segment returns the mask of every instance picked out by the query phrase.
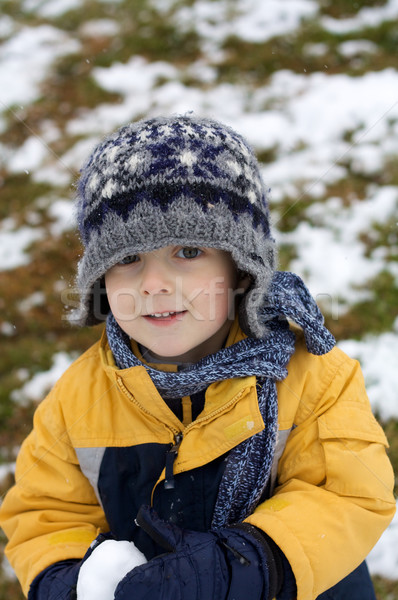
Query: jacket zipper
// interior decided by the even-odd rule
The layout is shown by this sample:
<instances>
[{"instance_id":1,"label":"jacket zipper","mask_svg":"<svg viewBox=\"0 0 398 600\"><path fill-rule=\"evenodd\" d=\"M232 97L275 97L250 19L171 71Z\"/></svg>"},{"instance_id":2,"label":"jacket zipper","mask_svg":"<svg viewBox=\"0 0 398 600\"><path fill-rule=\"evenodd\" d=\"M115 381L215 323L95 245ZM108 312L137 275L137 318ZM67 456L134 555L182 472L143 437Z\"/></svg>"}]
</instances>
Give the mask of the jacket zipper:
<instances>
[{"instance_id":1,"label":"jacket zipper","mask_svg":"<svg viewBox=\"0 0 398 600\"><path fill-rule=\"evenodd\" d=\"M174 489L175 485L174 476L174 463L177 457L179 448L183 439L183 433L177 433L174 438L174 444L171 445L171 447L166 454L165 472L164 489Z\"/></svg>"},{"instance_id":2,"label":"jacket zipper","mask_svg":"<svg viewBox=\"0 0 398 600\"><path fill-rule=\"evenodd\" d=\"M174 440L166 454L165 477L164 485L165 489L174 489L175 485L174 476L174 463L177 457L179 448L183 439L183 433L166 424L168 429L172 432ZM118 376L117 380L119 387L129 400L135 404L145 413L154 416L145 407L141 405L126 387L122 379Z\"/></svg>"},{"instance_id":3,"label":"jacket zipper","mask_svg":"<svg viewBox=\"0 0 398 600\"><path fill-rule=\"evenodd\" d=\"M235 396L228 403L217 409L210 414L195 420L195 421L185 427L184 432L179 432L174 435L174 442L171 446L166 455L164 489L175 489L174 470L174 464L177 457L179 449L184 437L188 431L202 422L206 421L210 418L214 418L218 414L223 412L230 406L234 404L242 393L242 391Z\"/></svg>"},{"instance_id":4,"label":"jacket zipper","mask_svg":"<svg viewBox=\"0 0 398 600\"><path fill-rule=\"evenodd\" d=\"M241 391L231 399L231 400L208 415L197 419L186 427L185 426L184 432L179 431L169 425L166 425L173 435L174 440L166 454L165 475L164 485L165 489L174 489L175 485L174 474L174 464L177 457L180 446L183 440L184 435L191 429L203 422L215 417L218 414L223 412L231 406L236 403L237 399L242 395L243 391ZM141 405L126 387L122 379L118 376L117 381L122 392L144 412L154 417L145 407Z\"/></svg>"},{"instance_id":5,"label":"jacket zipper","mask_svg":"<svg viewBox=\"0 0 398 600\"><path fill-rule=\"evenodd\" d=\"M156 418L155 415L154 415L141 404L137 401L136 397L132 394L131 393L125 385L121 377L117 377L117 383L119 387L119 388L129 400L135 404L145 413L149 415L154 418ZM179 432L178 430L168 425L166 426L172 431L174 436Z\"/></svg>"},{"instance_id":6,"label":"jacket zipper","mask_svg":"<svg viewBox=\"0 0 398 600\"><path fill-rule=\"evenodd\" d=\"M135 404L146 414L151 416L153 418L157 418L153 414L137 401L135 397L126 387L122 379L118 376L117 381L119 388L129 400ZM175 442L171 444L172 448L167 452L172 452L173 448L177 448L174 451L176 456L178 452L178 449L182 441L183 434L177 429L168 424L164 423L165 426L169 429L173 436L174 441Z\"/></svg>"}]
</instances>

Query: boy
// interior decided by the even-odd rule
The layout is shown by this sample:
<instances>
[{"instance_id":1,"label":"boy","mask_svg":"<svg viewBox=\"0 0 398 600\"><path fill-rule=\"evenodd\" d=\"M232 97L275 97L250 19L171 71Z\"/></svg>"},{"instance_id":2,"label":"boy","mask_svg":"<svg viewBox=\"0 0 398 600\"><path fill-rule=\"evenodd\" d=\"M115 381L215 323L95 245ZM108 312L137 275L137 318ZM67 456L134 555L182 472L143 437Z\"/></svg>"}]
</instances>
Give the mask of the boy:
<instances>
[{"instance_id":1,"label":"boy","mask_svg":"<svg viewBox=\"0 0 398 600\"><path fill-rule=\"evenodd\" d=\"M71 319L83 325L107 322L102 339L71 366L36 412L33 431L24 443L17 462L16 485L9 491L1 510L1 523L9 539L7 553L30 600L146 600L247 600L345 598L366 600L374 597L364 559L391 520L395 510L392 469L385 453L386 438L371 414L358 364L337 349L310 294L297 275L275 272L275 244L270 232L267 198L256 159L244 140L234 131L213 120L179 116L143 121L124 127L98 145L82 170L78 191L77 216L85 249L78 272L81 306Z\"/></svg>"}]
</instances>

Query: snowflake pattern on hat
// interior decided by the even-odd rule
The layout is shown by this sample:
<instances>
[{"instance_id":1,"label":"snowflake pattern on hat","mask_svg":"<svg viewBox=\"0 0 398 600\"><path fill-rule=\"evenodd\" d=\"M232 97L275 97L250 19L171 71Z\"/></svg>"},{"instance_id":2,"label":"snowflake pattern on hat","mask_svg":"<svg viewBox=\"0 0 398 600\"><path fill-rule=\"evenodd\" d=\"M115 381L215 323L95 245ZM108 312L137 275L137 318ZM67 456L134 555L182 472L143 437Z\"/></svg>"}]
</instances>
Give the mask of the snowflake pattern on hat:
<instances>
[{"instance_id":1,"label":"snowflake pattern on hat","mask_svg":"<svg viewBox=\"0 0 398 600\"><path fill-rule=\"evenodd\" d=\"M256 157L244 138L232 129L215 120L184 115L154 118L126 125L108 137L95 148L82 170L78 188L77 215L80 232L85 248L84 256L79 264L78 282L81 298L81 309L70 320L82 324L95 324L107 315L95 315L95 285L112 266L127 255L147 252L169 245L191 245L216 248L230 252L238 268L251 276L253 284L244 297L242 311L242 328L259 337L265 330L258 318L258 310L269 287L275 267L275 244L271 235L267 196Z\"/></svg>"}]
</instances>

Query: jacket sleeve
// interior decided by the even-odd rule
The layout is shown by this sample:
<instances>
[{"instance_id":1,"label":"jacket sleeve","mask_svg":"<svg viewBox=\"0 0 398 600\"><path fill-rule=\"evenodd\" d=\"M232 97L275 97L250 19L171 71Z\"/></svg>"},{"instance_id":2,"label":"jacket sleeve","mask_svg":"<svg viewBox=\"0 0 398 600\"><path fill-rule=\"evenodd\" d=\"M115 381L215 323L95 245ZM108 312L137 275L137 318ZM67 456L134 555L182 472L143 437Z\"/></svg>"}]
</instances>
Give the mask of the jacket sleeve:
<instances>
[{"instance_id":1,"label":"jacket sleeve","mask_svg":"<svg viewBox=\"0 0 398 600\"><path fill-rule=\"evenodd\" d=\"M18 577L25 595L35 577L50 565L60 561L83 558L90 544L101 531L109 529L102 509L89 482L80 470L75 451L70 441L69 433L64 421L57 385L46 399L41 403L35 413L33 430L23 443L17 460L16 471L16 483L7 494L0 511L0 523L9 540L5 552Z\"/></svg>"},{"instance_id":2,"label":"jacket sleeve","mask_svg":"<svg viewBox=\"0 0 398 600\"><path fill-rule=\"evenodd\" d=\"M28 600L76 600L76 590L78 577L81 564L81 560L69 560L55 563L51 565L39 574L33 581L29 589Z\"/></svg>"},{"instance_id":3,"label":"jacket sleeve","mask_svg":"<svg viewBox=\"0 0 398 600\"><path fill-rule=\"evenodd\" d=\"M285 402L296 407L291 431L278 466L277 486L272 497L260 504L247 521L266 532L282 550L291 565L296 579L298 600L310 600L331 587L355 569L366 557L392 519L395 511L395 502L393 494L394 476L385 449L388 444L383 431L372 414L359 365L336 348L327 355L317 357L301 352L289 366L289 375L279 388L279 402ZM280 407L281 418L286 412Z\"/></svg>"}]
</instances>

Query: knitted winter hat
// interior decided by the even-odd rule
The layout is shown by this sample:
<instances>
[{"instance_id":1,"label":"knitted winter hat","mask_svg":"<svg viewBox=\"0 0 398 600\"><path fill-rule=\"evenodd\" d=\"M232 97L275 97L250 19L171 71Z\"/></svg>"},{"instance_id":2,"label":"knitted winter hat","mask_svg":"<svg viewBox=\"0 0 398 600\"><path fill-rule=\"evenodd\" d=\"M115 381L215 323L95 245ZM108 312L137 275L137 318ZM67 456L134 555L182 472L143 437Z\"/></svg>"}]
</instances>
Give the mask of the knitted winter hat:
<instances>
[{"instance_id":1,"label":"knitted winter hat","mask_svg":"<svg viewBox=\"0 0 398 600\"><path fill-rule=\"evenodd\" d=\"M79 228L85 251L79 264L77 282L80 294L80 309L71 316L71 321L81 325L92 325L104 320L106 316L98 296L102 292L100 282L107 270L128 255L147 252L169 245L211 247L229 251L239 270L251 275L252 285L241 302L240 311L241 327L250 335L261 338L265 330L258 313L270 285L275 267L275 244L270 232L268 202L256 158L245 140L232 129L214 120L189 116L174 116L148 119L127 125L108 137L96 147L83 167L78 187L77 214Z\"/></svg>"}]
</instances>

